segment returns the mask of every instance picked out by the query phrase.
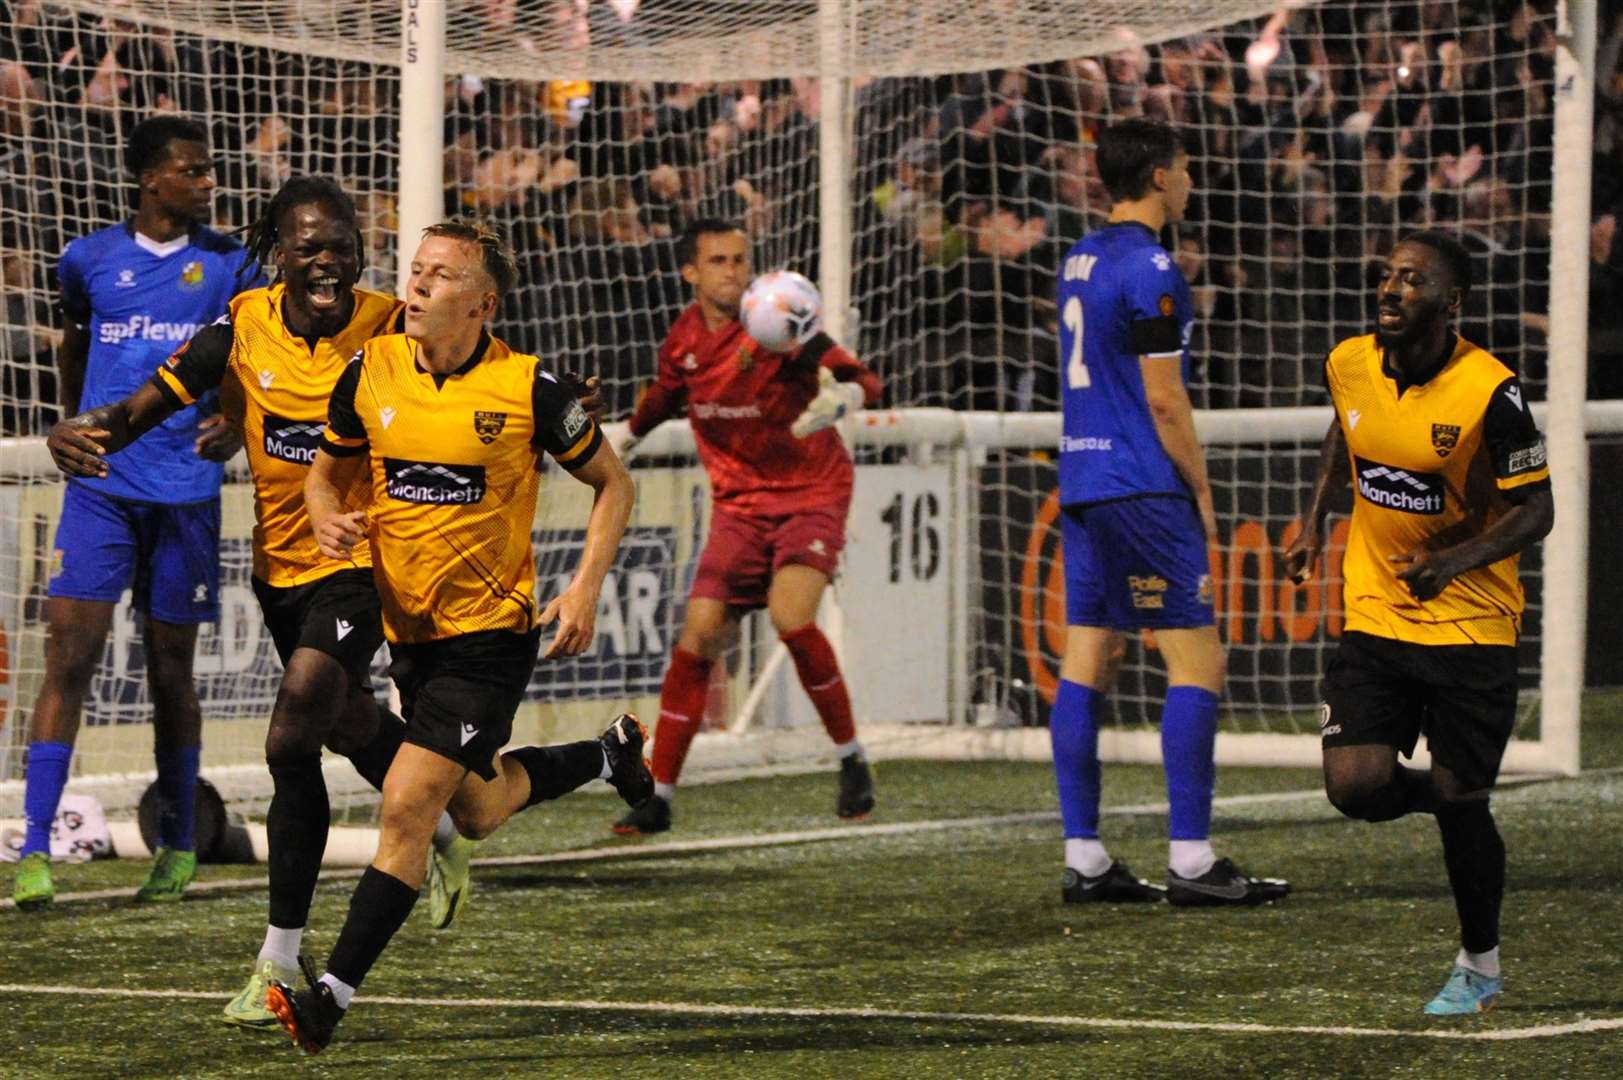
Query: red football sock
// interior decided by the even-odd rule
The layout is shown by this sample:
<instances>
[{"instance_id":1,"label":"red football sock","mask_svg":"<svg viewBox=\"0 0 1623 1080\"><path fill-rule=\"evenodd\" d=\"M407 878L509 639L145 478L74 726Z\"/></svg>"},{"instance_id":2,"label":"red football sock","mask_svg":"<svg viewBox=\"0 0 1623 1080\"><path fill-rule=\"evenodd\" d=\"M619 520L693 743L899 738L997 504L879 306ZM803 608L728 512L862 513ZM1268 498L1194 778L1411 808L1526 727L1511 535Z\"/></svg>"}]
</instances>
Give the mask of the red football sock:
<instances>
[{"instance_id":1,"label":"red football sock","mask_svg":"<svg viewBox=\"0 0 1623 1080\"><path fill-rule=\"evenodd\" d=\"M659 717L653 745L651 771L657 783L676 784L692 741L703 719L708 694L710 674L713 662L679 646L674 649L662 686Z\"/></svg>"},{"instance_id":2,"label":"red football sock","mask_svg":"<svg viewBox=\"0 0 1623 1080\"><path fill-rule=\"evenodd\" d=\"M813 703L830 737L837 745L847 743L855 738L855 729L849 695L833 650L826 637L815 624L809 624L781 637L795 663L801 681Z\"/></svg>"}]
</instances>

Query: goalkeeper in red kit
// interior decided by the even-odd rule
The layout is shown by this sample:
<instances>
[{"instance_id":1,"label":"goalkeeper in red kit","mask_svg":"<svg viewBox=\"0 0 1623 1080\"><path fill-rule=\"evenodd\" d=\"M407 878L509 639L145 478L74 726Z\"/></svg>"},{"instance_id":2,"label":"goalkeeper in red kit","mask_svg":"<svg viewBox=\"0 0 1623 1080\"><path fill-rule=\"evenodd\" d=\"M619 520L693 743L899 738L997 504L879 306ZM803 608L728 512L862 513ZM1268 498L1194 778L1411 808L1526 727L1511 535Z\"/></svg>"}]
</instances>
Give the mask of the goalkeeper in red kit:
<instances>
[{"instance_id":1,"label":"goalkeeper in red kit","mask_svg":"<svg viewBox=\"0 0 1623 1080\"><path fill-rule=\"evenodd\" d=\"M821 332L791 354L769 352L749 337L739 320L740 300L752 275L748 241L740 226L708 219L691 224L677 248L682 274L696 298L674 323L659 352L658 373L615 446L622 458L657 425L686 411L714 498L711 527L690 592L684 626L664 678L652 762L656 793L614 824L618 833L653 833L670 829L674 787L704 711L713 664L733 637L742 614L765 606L840 757L839 817L862 817L875 805L872 776L856 736L849 695L831 645L813 621L842 549L854 477L853 464L832 422L852 409L877 402L882 388L877 376Z\"/></svg>"}]
</instances>

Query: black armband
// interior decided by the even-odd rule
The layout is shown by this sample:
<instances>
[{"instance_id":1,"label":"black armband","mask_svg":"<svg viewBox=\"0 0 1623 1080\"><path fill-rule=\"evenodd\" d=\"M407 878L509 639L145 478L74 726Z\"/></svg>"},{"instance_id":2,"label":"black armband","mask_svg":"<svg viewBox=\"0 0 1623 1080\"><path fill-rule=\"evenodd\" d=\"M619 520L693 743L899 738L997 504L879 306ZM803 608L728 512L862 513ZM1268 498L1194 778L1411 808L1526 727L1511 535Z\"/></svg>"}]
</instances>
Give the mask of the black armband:
<instances>
[{"instance_id":1,"label":"black armband","mask_svg":"<svg viewBox=\"0 0 1623 1080\"><path fill-rule=\"evenodd\" d=\"M1175 318L1169 315L1137 320L1132 323L1131 330L1134 350L1140 355L1167 355L1181 352L1183 347L1182 332Z\"/></svg>"}]
</instances>

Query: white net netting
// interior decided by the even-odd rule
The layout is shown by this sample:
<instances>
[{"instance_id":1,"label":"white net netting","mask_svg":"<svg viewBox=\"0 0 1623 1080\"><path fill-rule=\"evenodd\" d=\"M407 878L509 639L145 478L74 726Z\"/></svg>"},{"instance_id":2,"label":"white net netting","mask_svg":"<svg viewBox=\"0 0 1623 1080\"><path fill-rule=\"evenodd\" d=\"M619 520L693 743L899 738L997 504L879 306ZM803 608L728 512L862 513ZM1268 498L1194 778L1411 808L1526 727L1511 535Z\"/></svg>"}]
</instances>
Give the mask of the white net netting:
<instances>
[{"instance_id":1,"label":"white net netting","mask_svg":"<svg viewBox=\"0 0 1623 1080\"><path fill-rule=\"evenodd\" d=\"M1480 259L1464 331L1542 387L1552 146L1553 4L1404 0L1278 7L1269 3L862 2L643 0L454 0L447 15L444 210L494 220L515 245L524 274L498 329L516 345L605 378L612 416L624 416L653 372L656 346L686 300L673 246L686 222L715 215L745 224L758 265L819 274L819 75L845 77L852 232L847 342L886 379L888 405L1037 414L1057 407L1052 280L1059 257L1108 210L1092 161L1092 134L1114 118L1148 114L1180 125L1190 152L1196 194L1173 246L1198 300L1195 403L1210 410L1321 404L1320 362L1334 341L1366 330L1370 272L1403 230L1433 224L1461 231ZM6 435L37 435L55 418L53 265L64 241L125 217L130 191L118 161L123 132L154 110L178 110L207 122L219 162L218 226L243 225L289 174L330 174L358 197L368 244L368 281L389 289L396 269L399 0L126 0L120 3L11 1L0 6L0 250L7 286L0 346L0 422ZM931 494L963 542L949 596L956 689L940 718L1044 722L1062 635L1046 442L973 450L950 492L908 489L902 507ZM1260 436L1211 448L1224 541L1214 555L1224 634L1231 648L1230 723L1240 731L1300 731L1339 626L1336 582L1296 590L1278 585L1273 564L1314 466L1312 440ZM648 701L673 638L701 520L702 484L670 472L667 509L633 533L598 651L568 686L591 698ZM210 760L255 761L278 667L247 590L245 491L227 493L227 619L206 633L198 665L210 719L230 724L232 751L211 741ZM0 489L0 566L15 584L7 612L11 705L3 743L17 751L40 668L38 616L60 488L49 481ZM127 628L114 637L86 721L124 736L82 745L85 771L143 770L149 758L137 637ZM853 529L847 564L887 567L908 542L886 496ZM1117 709L1124 724L1153 723L1160 667L1135 640L1124 664ZM1538 642L1537 559L1529 560L1528 685ZM848 623L847 655L874 655L862 622ZM897 450L863 450L876 469L899 461Z\"/></svg>"},{"instance_id":2,"label":"white net netting","mask_svg":"<svg viewBox=\"0 0 1623 1080\"><path fill-rule=\"evenodd\" d=\"M408 6L424 12L436 4L445 9L446 70L502 79L581 78L614 82L763 79L801 76L862 77L950 74L1100 54L1118 46L1124 35L1150 44L1203 28L1270 13L1282 5L1258 0L1126 0L1108 5L1070 0L1003 0L974 4L920 3L906 0L414 0ZM155 28L237 42L386 67L399 64L401 0L59 0L45 6L115 17Z\"/></svg>"}]
</instances>

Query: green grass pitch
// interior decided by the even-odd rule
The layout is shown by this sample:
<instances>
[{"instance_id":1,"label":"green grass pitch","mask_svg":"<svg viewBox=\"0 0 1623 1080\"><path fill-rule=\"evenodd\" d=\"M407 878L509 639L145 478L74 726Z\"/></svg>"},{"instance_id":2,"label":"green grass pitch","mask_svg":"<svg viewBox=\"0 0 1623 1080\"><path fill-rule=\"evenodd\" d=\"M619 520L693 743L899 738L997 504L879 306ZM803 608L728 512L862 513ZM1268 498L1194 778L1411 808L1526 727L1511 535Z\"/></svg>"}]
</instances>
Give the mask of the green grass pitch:
<instances>
[{"instance_id":1,"label":"green grass pitch","mask_svg":"<svg viewBox=\"0 0 1623 1080\"><path fill-rule=\"evenodd\" d=\"M69 902L35 915L0 909L0 1077L61 1077L841 1076L1610 1077L1623 1075L1623 1028L1525 1036L1533 1029L1623 1018L1623 735L1623 695L1594 695L1588 703L1585 777L1506 788L1494 802L1511 860L1503 933L1507 983L1502 1008L1481 1018L1439 1025L1419 1012L1446 975L1456 946L1455 920L1433 825L1423 818L1374 827L1343 821L1320 796L1219 806L1216 843L1254 873L1290 877L1297 891L1277 907L1240 911L1063 907L1059 902L1060 838L1046 765L894 762L877 766L881 809L863 826L835 822L832 774L753 780L684 790L669 843L756 836L761 844L682 852L608 834L618 801L579 795L527 812L484 847L483 858L610 848L627 856L477 867L471 907L452 932L428 931L424 902L374 971L332 1049L305 1059L280 1035L237 1032L215 1018L245 976L263 930L263 888L198 890L177 906L140 908L124 899ZM1163 799L1158 769L1106 767L1107 839L1146 877L1164 867L1163 816L1117 811ZM1219 796L1315 790L1319 777L1308 771L1231 769L1220 772ZM58 892L136 887L145 865L118 861L57 869ZM343 919L352 881L332 880L319 887L306 949L323 959ZM889 832L868 827L983 816L1012 819L959 827ZM201 881L263 877L263 868L205 867ZM838 838L783 844L768 834L833 829ZM100 988L109 994L40 993L42 987Z\"/></svg>"}]
</instances>

